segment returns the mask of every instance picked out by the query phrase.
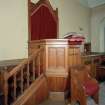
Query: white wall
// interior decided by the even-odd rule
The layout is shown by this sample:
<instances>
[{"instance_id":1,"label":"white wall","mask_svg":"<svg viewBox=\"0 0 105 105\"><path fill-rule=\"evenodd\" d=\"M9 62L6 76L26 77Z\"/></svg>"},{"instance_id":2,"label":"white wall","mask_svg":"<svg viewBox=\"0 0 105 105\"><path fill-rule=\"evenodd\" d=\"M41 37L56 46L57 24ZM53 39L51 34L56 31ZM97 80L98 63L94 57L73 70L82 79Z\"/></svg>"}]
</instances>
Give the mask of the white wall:
<instances>
[{"instance_id":1,"label":"white wall","mask_svg":"<svg viewBox=\"0 0 105 105\"><path fill-rule=\"evenodd\" d=\"M104 50L104 46L105 42L104 44L104 38L102 34L102 31L100 29L103 27L99 25L101 25L105 24L101 22L105 22L104 20L105 18L105 5L103 5L98 7L92 9L91 24L91 39L92 47L92 51L94 51L98 52L96 51L100 52L98 51L103 52Z\"/></svg>"},{"instance_id":2,"label":"white wall","mask_svg":"<svg viewBox=\"0 0 105 105\"><path fill-rule=\"evenodd\" d=\"M99 26L99 33L100 39L99 37L100 41L99 39L100 46L99 44L100 50L100 52L105 52L105 29L104 31L105 27L105 17L100 21Z\"/></svg>"},{"instance_id":3,"label":"white wall","mask_svg":"<svg viewBox=\"0 0 105 105\"><path fill-rule=\"evenodd\" d=\"M27 17L28 11L27 11L28 9L27 4L27 0L0 0L0 60L13 59L17 59L25 57L27 57L27 46L28 34L28 30L27 21L28 23Z\"/></svg>"},{"instance_id":4,"label":"white wall","mask_svg":"<svg viewBox=\"0 0 105 105\"><path fill-rule=\"evenodd\" d=\"M59 23L60 27L60 34L62 38L63 36L63 35L69 32L74 32L81 33L85 36L87 41L91 40L90 39L89 34L90 36L90 12L89 8L87 8L81 5L80 4L77 0L66 0L66 2L63 2L63 5L61 5L59 10L60 14L59 12L60 24ZM80 29L81 28L84 30L80 31Z\"/></svg>"},{"instance_id":5,"label":"white wall","mask_svg":"<svg viewBox=\"0 0 105 105\"><path fill-rule=\"evenodd\" d=\"M28 34L28 12L27 0L0 0L0 60L13 59L17 59L27 57L28 47L27 48ZM82 33L86 36L86 40L89 41L90 39L90 9L86 7L82 6L78 0L50 0L52 6L55 8L57 7L59 10L59 37L62 38L63 38L63 36L69 32L75 32ZM80 28L83 28L82 32L81 30L80 32ZM36 2L39 0L33 0Z\"/></svg>"}]
</instances>

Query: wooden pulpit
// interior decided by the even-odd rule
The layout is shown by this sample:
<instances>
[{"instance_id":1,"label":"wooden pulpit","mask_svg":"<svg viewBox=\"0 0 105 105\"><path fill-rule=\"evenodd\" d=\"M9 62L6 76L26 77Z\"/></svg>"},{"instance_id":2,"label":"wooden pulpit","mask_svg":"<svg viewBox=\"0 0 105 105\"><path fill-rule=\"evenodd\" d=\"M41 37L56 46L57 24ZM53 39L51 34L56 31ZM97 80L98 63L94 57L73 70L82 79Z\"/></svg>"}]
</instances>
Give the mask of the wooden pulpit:
<instances>
[{"instance_id":1,"label":"wooden pulpit","mask_svg":"<svg viewBox=\"0 0 105 105\"><path fill-rule=\"evenodd\" d=\"M62 93L64 97L64 93L66 89L66 88L68 73L68 48L69 50L68 45L68 40L66 39L44 39L42 40L37 40L29 44L29 54L30 54L34 51L39 48L42 48L42 46L44 50L43 55L44 59L44 63L43 65L45 72L46 77L47 75L49 89L52 95L53 93L55 94L59 94L60 92L60 96Z\"/></svg>"}]
</instances>

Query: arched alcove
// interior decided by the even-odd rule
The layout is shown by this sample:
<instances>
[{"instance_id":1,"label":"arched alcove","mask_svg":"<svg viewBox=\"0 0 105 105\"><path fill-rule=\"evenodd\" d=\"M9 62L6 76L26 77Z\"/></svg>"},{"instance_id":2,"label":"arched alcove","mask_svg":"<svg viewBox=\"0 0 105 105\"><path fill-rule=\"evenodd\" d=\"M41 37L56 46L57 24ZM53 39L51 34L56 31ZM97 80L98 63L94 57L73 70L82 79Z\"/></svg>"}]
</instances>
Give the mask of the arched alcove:
<instances>
[{"instance_id":1,"label":"arched alcove","mask_svg":"<svg viewBox=\"0 0 105 105\"><path fill-rule=\"evenodd\" d=\"M99 26L99 32L100 38L99 36L100 40L100 50L101 52L105 52L105 17L100 21Z\"/></svg>"},{"instance_id":2,"label":"arched alcove","mask_svg":"<svg viewBox=\"0 0 105 105\"><path fill-rule=\"evenodd\" d=\"M29 55L34 51L36 47L35 48L36 42L35 44L36 39L37 41L43 39L57 39L58 37L58 30L59 32L58 27L58 9L56 8L57 9L53 9L51 5L49 0L38 0L38 2L36 4L31 1L33 0L29 0L28 2L29 16L29 32L28 45L28 49Z\"/></svg>"},{"instance_id":3,"label":"arched alcove","mask_svg":"<svg viewBox=\"0 0 105 105\"><path fill-rule=\"evenodd\" d=\"M50 0L39 0L35 5L34 3L30 1L30 30L29 41L31 41L43 39L48 39L57 38L58 36L58 12L57 8L55 11L52 7L49 1Z\"/></svg>"}]
</instances>

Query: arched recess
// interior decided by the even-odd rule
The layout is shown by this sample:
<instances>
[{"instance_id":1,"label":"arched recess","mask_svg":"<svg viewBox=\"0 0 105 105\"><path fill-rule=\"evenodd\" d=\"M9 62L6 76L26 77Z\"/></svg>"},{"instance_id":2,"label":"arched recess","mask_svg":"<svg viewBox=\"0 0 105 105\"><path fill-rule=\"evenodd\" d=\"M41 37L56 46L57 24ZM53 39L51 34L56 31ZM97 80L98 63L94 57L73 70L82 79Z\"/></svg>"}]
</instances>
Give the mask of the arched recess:
<instances>
[{"instance_id":1,"label":"arched recess","mask_svg":"<svg viewBox=\"0 0 105 105\"><path fill-rule=\"evenodd\" d=\"M100 21L99 25L99 29L100 41L100 50L101 52L105 52L105 17Z\"/></svg>"},{"instance_id":2,"label":"arched recess","mask_svg":"<svg viewBox=\"0 0 105 105\"><path fill-rule=\"evenodd\" d=\"M58 36L58 9L54 10L53 9L49 1L50 0L40 0L35 4L30 1L29 8L30 8L29 11L30 12L29 17L30 21L29 19L29 41L39 40L42 39L46 39L57 38Z\"/></svg>"}]
</instances>

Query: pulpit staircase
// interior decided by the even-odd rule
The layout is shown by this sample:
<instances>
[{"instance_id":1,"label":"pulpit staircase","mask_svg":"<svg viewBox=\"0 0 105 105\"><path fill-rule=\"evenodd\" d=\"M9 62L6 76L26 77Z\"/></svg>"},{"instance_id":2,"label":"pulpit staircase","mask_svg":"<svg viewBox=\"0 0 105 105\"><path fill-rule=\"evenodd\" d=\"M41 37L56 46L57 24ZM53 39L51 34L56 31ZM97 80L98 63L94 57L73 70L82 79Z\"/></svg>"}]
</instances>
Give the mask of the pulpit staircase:
<instances>
[{"instance_id":1,"label":"pulpit staircase","mask_svg":"<svg viewBox=\"0 0 105 105\"><path fill-rule=\"evenodd\" d=\"M25 59L16 66L11 69L9 67L9 70L5 70L1 71L0 78L0 89L3 93L4 97L4 104L2 105L37 105L49 98L53 98L55 96L63 100L62 104L63 102L65 105L65 91L68 90L70 91L70 79L68 73L69 75L69 68L74 65L79 65L81 64L81 60L80 51L79 47L75 46L68 46L68 40L62 39L51 39L47 40L42 40L39 42L34 43L34 48L29 50L31 53L27 59ZM42 105L47 105L48 102L49 104L49 100L48 100ZM59 104L62 100L59 101L57 105L59 105ZM32 46L29 47L32 48ZM39 46L40 44L40 48Z\"/></svg>"},{"instance_id":2,"label":"pulpit staircase","mask_svg":"<svg viewBox=\"0 0 105 105\"><path fill-rule=\"evenodd\" d=\"M2 71L1 74L1 89L3 93L4 97L4 105L35 105L39 103L47 98L49 93L48 90L47 81L45 76L44 73L43 61L44 61L42 56L43 50L44 49L38 49L28 58L23 61L18 65L11 70L7 71Z\"/></svg>"}]
</instances>

